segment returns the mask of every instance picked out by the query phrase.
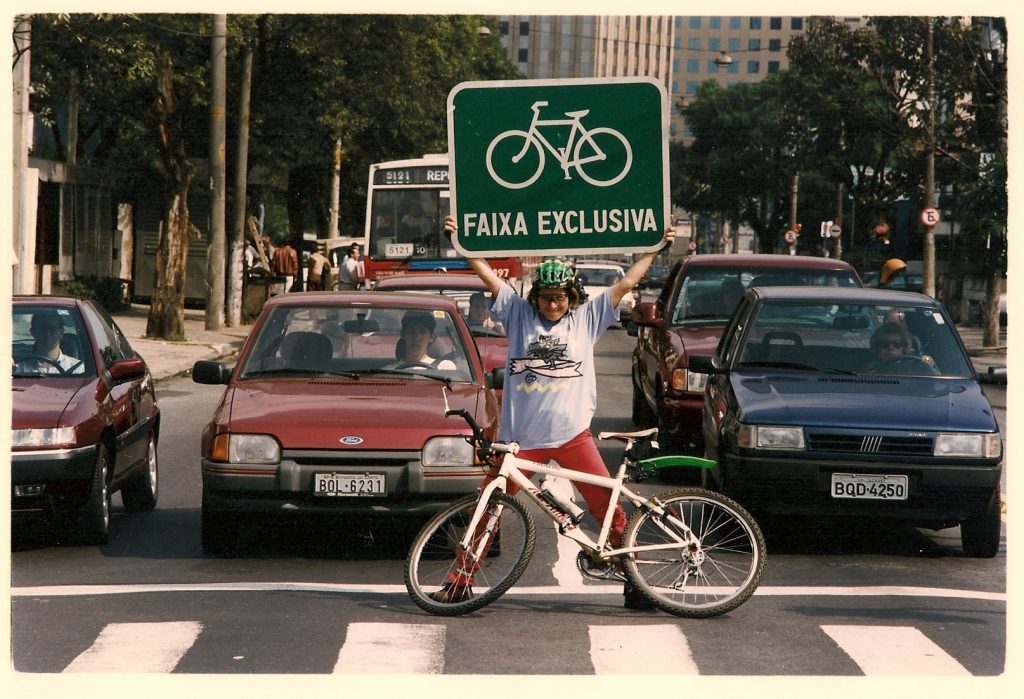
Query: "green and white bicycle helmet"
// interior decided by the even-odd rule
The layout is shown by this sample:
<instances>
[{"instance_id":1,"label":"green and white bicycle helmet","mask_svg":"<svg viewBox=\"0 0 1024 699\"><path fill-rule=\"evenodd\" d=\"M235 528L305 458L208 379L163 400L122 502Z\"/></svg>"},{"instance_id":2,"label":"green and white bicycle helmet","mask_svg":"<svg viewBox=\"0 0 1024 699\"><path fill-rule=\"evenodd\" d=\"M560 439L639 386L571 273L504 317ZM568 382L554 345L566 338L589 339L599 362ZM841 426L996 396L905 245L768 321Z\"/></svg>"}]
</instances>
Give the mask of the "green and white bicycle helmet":
<instances>
[{"instance_id":1,"label":"green and white bicycle helmet","mask_svg":"<svg viewBox=\"0 0 1024 699\"><path fill-rule=\"evenodd\" d=\"M534 287L550 287L567 288L573 284L575 276L575 271L562 261L555 259L550 259L542 261L535 269L533 276L533 283Z\"/></svg>"}]
</instances>

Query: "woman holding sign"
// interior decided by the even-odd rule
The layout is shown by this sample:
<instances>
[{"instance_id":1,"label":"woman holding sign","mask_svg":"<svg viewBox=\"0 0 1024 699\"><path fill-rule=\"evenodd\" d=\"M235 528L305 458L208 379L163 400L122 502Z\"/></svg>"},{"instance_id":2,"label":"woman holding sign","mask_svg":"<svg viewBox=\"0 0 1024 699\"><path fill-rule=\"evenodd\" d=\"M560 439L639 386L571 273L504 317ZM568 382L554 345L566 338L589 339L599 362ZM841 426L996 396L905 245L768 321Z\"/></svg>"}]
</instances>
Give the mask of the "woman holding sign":
<instances>
[{"instance_id":1,"label":"woman holding sign","mask_svg":"<svg viewBox=\"0 0 1024 699\"><path fill-rule=\"evenodd\" d=\"M573 269L558 259L544 260L533 272L533 286L524 300L481 258L467 258L467 262L495 297L491 311L504 325L510 343L504 388L499 440L519 443L519 457L543 463L553 459L560 466L607 477L609 473L592 438L590 424L596 408L597 395L593 347L606 329L617 322L615 310L622 297L636 286L659 251L644 253L619 281L581 305ZM601 523L609 505L607 491L599 487L576 483L592 515ZM453 580L435 594L438 600L456 602L472 597L471 585ZM617 504L612 523L611 544L619 547L626 520L622 506ZM647 609L652 608L627 581L624 591L626 608ZM444 231L449 237L457 232L455 218L447 216ZM663 248L672 244L676 232L670 227L663 238ZM509 495L515 495L514 485L509 483Z\"/></svg>"}]
</instances>

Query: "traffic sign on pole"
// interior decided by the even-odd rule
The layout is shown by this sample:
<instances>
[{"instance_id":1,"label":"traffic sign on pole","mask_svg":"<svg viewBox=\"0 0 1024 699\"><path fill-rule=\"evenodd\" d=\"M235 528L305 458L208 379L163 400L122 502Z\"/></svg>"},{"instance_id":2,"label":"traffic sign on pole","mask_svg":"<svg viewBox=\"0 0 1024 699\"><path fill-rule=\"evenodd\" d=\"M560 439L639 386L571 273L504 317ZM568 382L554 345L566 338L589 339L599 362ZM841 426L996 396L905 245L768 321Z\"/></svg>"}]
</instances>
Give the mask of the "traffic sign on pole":
<instances>
[{"instance_id":1,"label":"traffic sign on pole","mask_svg":"<svg viewBox=\"0 0 1024 699\"><path fill-rule=\"evenodd\" d=\"M465 255L472 257L545 253L554 254L637 252L657 249L670 222L667 95L661 83L649 78L612 78L604 79L538 80L470 82L458 84L448 96L448 124L452 210L460 230L452 243Z\"/></svg>"},{"instance_id":2,"label":"traffic sign on pole","mask_svg":"<svg viewBox=\"0 0 1024 699\"><path fill-rule=\"evenodd\" d=\"M932 228L939 224L941 220L941 216L939 210L933 207L926 207L921 211L920 218L922 225L928 228Z\"/></svg>"}]
</instances>

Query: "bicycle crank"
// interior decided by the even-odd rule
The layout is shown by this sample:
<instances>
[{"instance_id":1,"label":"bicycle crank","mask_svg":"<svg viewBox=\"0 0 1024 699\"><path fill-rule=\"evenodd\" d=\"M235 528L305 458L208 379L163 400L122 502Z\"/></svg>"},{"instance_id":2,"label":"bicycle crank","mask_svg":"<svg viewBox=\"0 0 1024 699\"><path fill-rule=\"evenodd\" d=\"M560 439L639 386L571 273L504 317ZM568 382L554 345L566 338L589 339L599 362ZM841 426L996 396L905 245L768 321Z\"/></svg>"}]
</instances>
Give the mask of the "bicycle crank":
<instances>
[{"instance_id":1,"label":"bicycle crank","mask_svg":"<svg viewBox=\"0 0 1024 699\"><path fill-rule=\"evenodd\" d=\"M597 581L613 581L624 582L626 579L624 575L618 571L614 562L610 560L606 559L595 558L585 550L581 550L578 554L576 560L577 568L585 578Z\"/></svg>"}]
</instances>

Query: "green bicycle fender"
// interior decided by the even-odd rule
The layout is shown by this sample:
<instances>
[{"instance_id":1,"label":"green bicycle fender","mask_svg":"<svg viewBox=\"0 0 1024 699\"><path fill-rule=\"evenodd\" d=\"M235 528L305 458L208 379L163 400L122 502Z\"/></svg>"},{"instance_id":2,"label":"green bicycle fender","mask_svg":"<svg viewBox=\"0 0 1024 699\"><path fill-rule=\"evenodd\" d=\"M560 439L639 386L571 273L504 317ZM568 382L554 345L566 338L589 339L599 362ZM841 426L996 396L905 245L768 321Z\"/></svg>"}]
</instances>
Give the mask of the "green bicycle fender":
<instances>
[{"instance_id":1,"label":"green bicycle fender","mask_svg":"<svg viewBox=\"0 0 1024 699\"><path fill-rule=\"evenodd\" d=\"M690 467L708 469L715 467L715 461L695 456L675 455L664 455L643 460L637 464L646 470L652 467L655 471L666 468Z\"/></svg>"}]
</instances>

